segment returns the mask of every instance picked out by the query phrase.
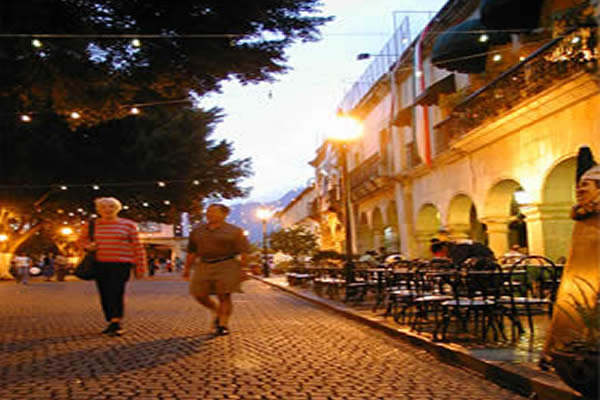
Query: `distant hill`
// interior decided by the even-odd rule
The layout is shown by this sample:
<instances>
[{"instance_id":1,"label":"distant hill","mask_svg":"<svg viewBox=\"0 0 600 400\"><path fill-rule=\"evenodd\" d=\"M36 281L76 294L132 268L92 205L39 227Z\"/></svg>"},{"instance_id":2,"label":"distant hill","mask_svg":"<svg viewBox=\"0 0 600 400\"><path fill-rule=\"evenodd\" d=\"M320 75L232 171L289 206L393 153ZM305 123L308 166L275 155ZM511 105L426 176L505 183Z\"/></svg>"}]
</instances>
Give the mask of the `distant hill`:
<instances>
[{"instance_id":1,"label":"distant hill","mask_svg":"<svg viewBox=\"0 0 600 400\"><path fill-rule=\"evenodd\" d=\"M277 211L282 209L286 206L297 196L301 193L304 188L300 187L289 191L279 199L271 202L251 202L234 204L230 206L231 210L228 218L228 222L239 226L245 229L249 232L249 241L262 247L262 224L256 215L256 211L261 207L267 207L273 210ZM267 225L267 233L280 228L277 220L272 219Z\"/></svg>"}]
</instances>

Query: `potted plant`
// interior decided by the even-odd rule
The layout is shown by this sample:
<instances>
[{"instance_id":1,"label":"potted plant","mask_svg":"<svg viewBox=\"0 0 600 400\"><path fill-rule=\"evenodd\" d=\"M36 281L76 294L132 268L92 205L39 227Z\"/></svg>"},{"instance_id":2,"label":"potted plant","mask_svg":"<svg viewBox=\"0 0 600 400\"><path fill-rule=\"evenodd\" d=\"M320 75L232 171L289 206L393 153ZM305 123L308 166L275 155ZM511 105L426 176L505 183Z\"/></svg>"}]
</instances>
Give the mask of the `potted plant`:
<instances>
[{"instance_id":1,"label":"potted plant","mask_svg":"<svg viewBox=\"0 0 600 400\"><path fill-rule=\"evenodd\" d=\"M553 366L558 375L570 386L585 396L594 399L598 399L599 389L599 383L600 325L600 290L596 290L590 282L580 277L575 277L576 288L580 295L580 299L570 293L570 305L575 312L568 311L564 308L559 306L558 312L564 312L574 325L584 328L577 331L576 339L572 341L554 349L551 353Z\"/></svg>"}]
</instances>

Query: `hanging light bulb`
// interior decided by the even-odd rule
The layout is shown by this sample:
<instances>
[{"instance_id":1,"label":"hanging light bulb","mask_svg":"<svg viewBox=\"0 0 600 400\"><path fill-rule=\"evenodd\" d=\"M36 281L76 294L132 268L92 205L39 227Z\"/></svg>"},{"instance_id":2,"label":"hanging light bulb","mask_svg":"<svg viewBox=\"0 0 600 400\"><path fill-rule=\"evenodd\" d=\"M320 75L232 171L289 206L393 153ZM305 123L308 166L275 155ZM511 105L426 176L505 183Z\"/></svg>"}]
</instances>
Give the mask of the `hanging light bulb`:
<instances>
[{"instance_id":1,"label":"hanging light bulb","mask_svg":"<svg viewBox=\"0 0 600 400\"><path fill-rule=\"evenodd\" d=\"M81 116L78 112L74 111L72 113L71 111L70 117L73 119L79 119Z\"/></svg>"},{"instance_id":2,"label":"hanging light bulb","mask_svg":"<svg viewBox=\"0 0 600 400\"><path fill-rule=\"evenodd\" d=\"M134 115L138 115L140 112L139 108L135 107L132 107L130 110L130 114Z\"/></svg>"},{"instance_id":3,"label":"hanging light bulb","mask_svg":"<svg viewBox=\"0 0 600 400\"><path fill-rule=\"evenodd\" d=\"M136 38L131 41L131 45L135 47L139 47L141 46L141 42L140 40Z\"/></svg>"},{"instance_id":4,"label":"hanging light bulb","mask_svg":"<svg viewBox=\"0 0 600 400\"><path fill-rule=\"evenodd\" d=\"M487 42L489 40L489 36L487 34L484 34L480 35L478 40L483 43Z\"/></svg>"},{"instance_id":5,"label":"hanging light bulb","mask_svg":"<svg viewBox=\"0 0 600 400\"><path fill-rule=\"evenodd\" d=\"M499 54L495 54L492 59L494 62L498 62L502 60L502 56Z\"/></svg>"},{"instance_id":6,"label":"hanging light bulb","mask_svg":"<svg viewBox=\"0 0 600 400\"><path fill-rule=\"evenodd\" d=\"M164 200L163 204L164 203L165 205L169 205L172 203L168 200Z\"/></svg>"},{"instance_id":7,"label":"hanging light bulb","mask_svg":"<svg viewBox=\"0 0 600 400\"><path fill-rule=\"evenodd\" d=\"M28 123L32 121L32 120L31 116L30 116L26 114L22 114L20 118L22 122L24 122Z\"/></svg>"},{"instance_id":8,"label":"hanging light bulb","mask_svg":"<svg viewBox=\"0 0 600 400\"><path fill-rule=\"evenodd\" d=\"M98 190L101 188L97 185L94 185L92 186L93 190Z\"/></svg>"},{"instance_id":9,"label":"hanging light bulb","mask_svg":"<svg viewBox=\"0 0 600 400\"><path fill-rule=\"evenodd\" d=\"M193 183L195 185L199 185L200 184L199 180L194 180Z\"/></svg>"},{"instance_id":10,"label":"hanging light bulb","mask_svg":"<svg viewBox=\"0 0 600 400\"><path fill-rule=\"evenodd\" d=\"M149 203L145 202L143 202L142 205L144 207L149 207Z\"/></svg>"},{"instance_id":11,"label":"hanging light bulb","mask_svg":"<svg viewBox=\"0 0 600 400\"><path fill-rule=\"evenodd\" d=\"M41 48L43 45L41 41L37 39L33 39L31 43L32 43L32 46L37 48Z\"/></svg>"},{"instance_id":12,"label":"hanging light bulb","mask_svg":"<svg viewBox=\"0 0 600 400\"><path fill-rule=\"evenodd\" d=\"M123 208L124 210L128 210L129 208L129 206L128 205L124 205Z\"/></svg>"},{"instance_id":13,"label":"hanging light bulb","mask_svg":"<svg viewBox=\"0 0 600 400\"><path fill-rule=\"evenodd\" d=\"M157 185L160 187L165 187L166 185L166 183L162 181L158 181L160 182L157 182Z\"/></svg>"},{"instance_id":14,"label":"hanging light bulb","mask_svg":"<svg viewBox=\"0 0 600 400\"><path fill-rule=\"evenodd\" d=\"M63 190L67 190L68 188L68 187L64 185L59 187L61 188L59 189Z\"/></svg>"}]
</instances>

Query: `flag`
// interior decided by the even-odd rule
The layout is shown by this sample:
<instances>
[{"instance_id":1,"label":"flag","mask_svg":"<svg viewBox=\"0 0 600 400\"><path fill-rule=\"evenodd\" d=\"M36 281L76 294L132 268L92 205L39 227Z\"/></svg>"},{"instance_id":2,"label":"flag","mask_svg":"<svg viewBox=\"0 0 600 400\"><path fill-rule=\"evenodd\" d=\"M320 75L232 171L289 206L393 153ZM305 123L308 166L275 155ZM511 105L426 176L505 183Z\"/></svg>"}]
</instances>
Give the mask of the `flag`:
<instances>
[{"instance_id":1,"label":"flag","mask_svg":"<svg viewBox=\"0 0 600 400\"><path fill-rule=\"evenodd\" d=\"M427 166L431 166L431 145L429 115L427 106L415 105L415 121L416 127L415 132L416 138L417 151L421 159ZM415 98L421 94L426 89L425 76L423 68L422 43L429 29L428 25L421 33L415 46L414 57L414 68L413 79L415 79L415 87L416 89Z\"/></svg>"}]
</instances>

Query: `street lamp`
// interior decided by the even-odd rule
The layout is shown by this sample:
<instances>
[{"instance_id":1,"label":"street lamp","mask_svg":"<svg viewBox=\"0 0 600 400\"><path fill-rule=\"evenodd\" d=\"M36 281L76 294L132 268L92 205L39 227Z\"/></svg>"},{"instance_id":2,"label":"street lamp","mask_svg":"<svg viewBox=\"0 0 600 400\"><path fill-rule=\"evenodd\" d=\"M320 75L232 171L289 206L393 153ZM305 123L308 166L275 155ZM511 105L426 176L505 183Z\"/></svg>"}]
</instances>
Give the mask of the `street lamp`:
<instances>
[{"instance_id":1,"label":"street lamp","mask_svg":"<svg viewBox=\"0 0 600 400\"><path fill-rule=\"evenodd\" d=\"M362 127L358 121L348 117L337 117L330 128L328 138L337 144L342 170L342 183L345 213L345 231L346 253L345 274L347 283L354 282L353 244L351 217L352 213L351 208L351 188L348 171L347 158L347 152L349 144L353 142L361 136L362 132Z\"/></svg>"},{"instance_id":2,"label":"street lamp","mask_svg":"<svg viewBox=\"0 0 600 400\"><path fill-rule=\"evenodd\" d=\"M269 268L267 246L267 221L272 217L273 212L267 208L262 207L258 209L256 213L257 217L261 220L262 224L263 244L263 277L269 277Z\"/></svg>"}]
</instances>

